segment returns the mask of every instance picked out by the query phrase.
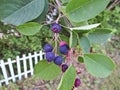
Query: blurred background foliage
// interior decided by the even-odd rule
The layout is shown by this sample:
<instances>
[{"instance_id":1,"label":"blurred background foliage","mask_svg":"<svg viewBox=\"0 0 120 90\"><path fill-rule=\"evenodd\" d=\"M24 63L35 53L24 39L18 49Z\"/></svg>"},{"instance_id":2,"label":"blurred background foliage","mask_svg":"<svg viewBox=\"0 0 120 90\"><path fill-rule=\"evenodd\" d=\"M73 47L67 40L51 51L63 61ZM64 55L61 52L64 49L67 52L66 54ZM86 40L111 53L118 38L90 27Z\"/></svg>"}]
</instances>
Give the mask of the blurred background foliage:
<instances>
[{"instance_id":1,"label":"blurred background foliage","mask_svg":"<svg viewBox=\"0 0 120 90\"><path fill-rule=\"evenodd\" d=\"M5 59L10 58L14 59L17 55L21 56L23 54L31 53L35 51L38 52L41 48L42 50L42 46L46 41L46 39L51 38L51 34L52 34L49 29L49 27L44 26L40 31L38 34L32 36L28 36L22 35L18 32L17 31L11 32L9 33L5 32L3 38L0 39L0 52L1 50L0 55L0 59L2 59L7 60ZM7 26L6 29L3 24L2 28L5 28L6 31L9 30ZM16 36L15 34L16 32ZM3 31L4 33L4 30Z\"/></svg>"}]
</instances>

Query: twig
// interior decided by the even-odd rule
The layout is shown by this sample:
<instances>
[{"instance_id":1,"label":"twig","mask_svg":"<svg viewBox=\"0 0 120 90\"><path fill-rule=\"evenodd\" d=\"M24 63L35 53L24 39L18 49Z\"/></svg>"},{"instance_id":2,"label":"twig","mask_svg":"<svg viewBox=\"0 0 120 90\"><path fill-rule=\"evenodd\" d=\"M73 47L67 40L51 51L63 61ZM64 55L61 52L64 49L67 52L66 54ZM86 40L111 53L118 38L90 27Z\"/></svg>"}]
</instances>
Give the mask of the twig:
<instances>
[{"instance_id":1,"label":"twig","mask_svg":"<svg viewBox=\"0 0 120 90\"><path fill-rule=\"evenodd\" d=\"M61 5L59 0L56 0L57 5L60 7Z\"/></svg>"},{"instance_id":2,"label":"twig","mask_svg":"<svg viewBox=\"0 0 120 90\"><path fill-rule=\"evenodd\" d=\"M120 3L120 1L118 0L114 0L114 2L113 3L109 5L107 9L110 10L116 6L116 5Z\"/></svg>"}]
</instances>

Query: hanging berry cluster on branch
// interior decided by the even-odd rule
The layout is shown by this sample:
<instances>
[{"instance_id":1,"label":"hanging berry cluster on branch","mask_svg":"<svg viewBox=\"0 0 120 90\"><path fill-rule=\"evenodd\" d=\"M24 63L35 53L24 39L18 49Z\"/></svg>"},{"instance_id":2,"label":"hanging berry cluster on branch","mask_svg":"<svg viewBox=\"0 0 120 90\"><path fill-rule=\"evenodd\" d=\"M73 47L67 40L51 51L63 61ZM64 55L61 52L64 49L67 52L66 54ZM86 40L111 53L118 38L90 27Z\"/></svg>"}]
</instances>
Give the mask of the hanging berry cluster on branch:
<instances>
[{"instance_id":1,"label":"hanging berry cluster on branch","mask_svg":"<svg viewBox=\"0 0 120 90\"><path fill-rule=\"evenodd\" d=\"M97 1L94 2L87 6L86 4L90 3L87 1L83 2L83 6L80 0L66 0L68 1L60 0L50 0L53 2L49 4L51 9L48 12L46 16L46 20L44 24L48 27L50 26L51 31L50 32L52 31L52 39L48 40L46 45L45 43L43 48L45 53L45 60L40 61L35 67L35 74L44 80L52 80L54 79L62 73L62 76L57 90L73 90L81 85L82 79L79 78L79 74L81 74L84 68L85 72L86 70L92 75L96 77L103 78L109 76L114 69L115 65L110 58L102 54L96 54L94 50L91 48L93 48L93 44L96 44L96 42L101 43L103 43L103 39L105 42L108 38L107 36L103 37L105 35L111 33L111 31L105 29L97 28L100 24L101 23L89 24L88 20L99 14L102 11L103 7L96 5L97 7L93 9L101 8L101 11L97 10L94 14L89 15L90 11L92 10L88 7L92 7L94 3L95 5ZM98 1L105 5L104 8L107 4L107 3L100 1ZM89 13L84 11L83 7L87 9ZM79 6L80 5L82 5L82 8ZM75 6L73 5L77 5L78 6ZM44 70L42 69L45 68Z\"/></svg>"},{"instance_id":2,"label":"hanging berry cluster on branch","mask_svg":"<svg viewBox=\"0 0 120 90\"><path fill-rule=\"evenodd\" d=\"M55 43L55 47L53 48L52 44L45 44L43 49L44 49L45 54L47 62L49 63L53 62L60 67L61 67L62 72L64 73L68 68L70 64L73 64L75 67L75 63L73 63L73 61L71 57L75 57L73 56L74 54L72 52L76 53L72 50L74 49L70 49L68 44L67 43L67 42L61 40L59 36L60 31L62 30L61 26L57 23L53 23L55 24L52 24L51 29L54 34L52 43ZM74 84L73 88L76 87L80 86L81 82L79 78L76 78ZM78 73L77 69L76 72L77 73Z\"/></svg>"}]
</instances>

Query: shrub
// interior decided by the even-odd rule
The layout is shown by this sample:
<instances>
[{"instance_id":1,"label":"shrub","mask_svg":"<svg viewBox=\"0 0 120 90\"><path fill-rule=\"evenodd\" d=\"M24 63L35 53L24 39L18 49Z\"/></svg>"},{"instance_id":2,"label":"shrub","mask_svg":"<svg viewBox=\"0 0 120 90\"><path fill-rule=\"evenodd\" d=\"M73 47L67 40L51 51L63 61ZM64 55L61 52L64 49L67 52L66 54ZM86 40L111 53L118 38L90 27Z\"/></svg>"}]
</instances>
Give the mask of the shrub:
<instances>
[{"instance_id":1,"label":"shrub","mask_svg":"<svg viewBox=\"0 0 120 90\"><path fill-rule=\"evenodd\" d=\"M102 54L97 54L90 52L91 45L94 44L99 43L97 44L105 43L114 31L108 28L99 27L101 23L89 24L88 21L92 18L93 18L99 14L105 9L109 2L109 0L91 0L93 1L87 0L60 0L62 1L56 0L35 0L31 1L20 1L22 2L16 1L0 1L0 8L1 12L0 19L3 22L10 24L12 24L15 29L20 33L27 36L27 40L29 35L37 35L38 33L43 36L41 41L47 39L47 43L52 45L53 49L52 51L45 54L46 56L45 60L40 61L36 66L35 65L34 72L36 77L40 77L40 79L47 80L52 80L54 79L62 73L62 77L59 85L58 86L58 90L69 90L74 89L76 85L74 85L74 84L76 77L78 81L79 80L79 84L81 83L80 81L77 77L77 75L80 70L81 69L76 66L80 63L84 63L88 72L92 75L99 78L104 78L110 75L113 70L115 69L115 65L113 61L108 57ZM43 34L40 34L44 32L43 30L42 32L43 27L45 30L44 26L49 27L47 28L51 27L52 30L46 29L53 34L50 35L51 38L45 38L49 36L46 32ZM67 71L63 72L62 71L62 63L64 63L68 65ZM67 43L66 44L66 45L59 46L58 44L62 41ZM55 56L59 56L62 58L57 58L57 62ZM35 42L31 47L34 48ZM4 8L4 7L8 7L9 8ZM48 8L50 9L48 12ZM45 21L45 17L46 15L46 19ZM10 9L10 12L6 12L9 11ZM36 46L35 49L37 49ZM46 36L43 35L45 34Z\"/></svg>"}]
</instances>

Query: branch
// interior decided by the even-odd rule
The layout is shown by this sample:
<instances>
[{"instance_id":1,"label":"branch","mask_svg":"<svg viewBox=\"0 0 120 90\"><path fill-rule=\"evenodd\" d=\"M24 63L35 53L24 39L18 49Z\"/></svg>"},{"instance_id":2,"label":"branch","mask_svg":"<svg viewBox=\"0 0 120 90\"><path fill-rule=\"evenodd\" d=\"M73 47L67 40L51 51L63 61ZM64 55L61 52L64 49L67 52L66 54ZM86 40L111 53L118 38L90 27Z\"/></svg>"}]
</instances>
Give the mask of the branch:
<instances>
[{"instance_id":1,"label":"branch","mask_svg":"<svg viewBox=\"0 0 120 90\"><path fill-rule=\"evenodd\" d=\"M112 4L109 5L107 9L110 10L116 6L116 5L120 3L120 1L118 0L114 0Z\"/></svg>"},{"instance_id":2,"label":"branch","mask_svg":"<svg viewBox=\"0 0 120 90\"><path fill-rule=\"evenodd\" d=\"M56 2L59 8L61 5L59 0L58 0L56 0Z\"/></svg>"}]
</instances>

